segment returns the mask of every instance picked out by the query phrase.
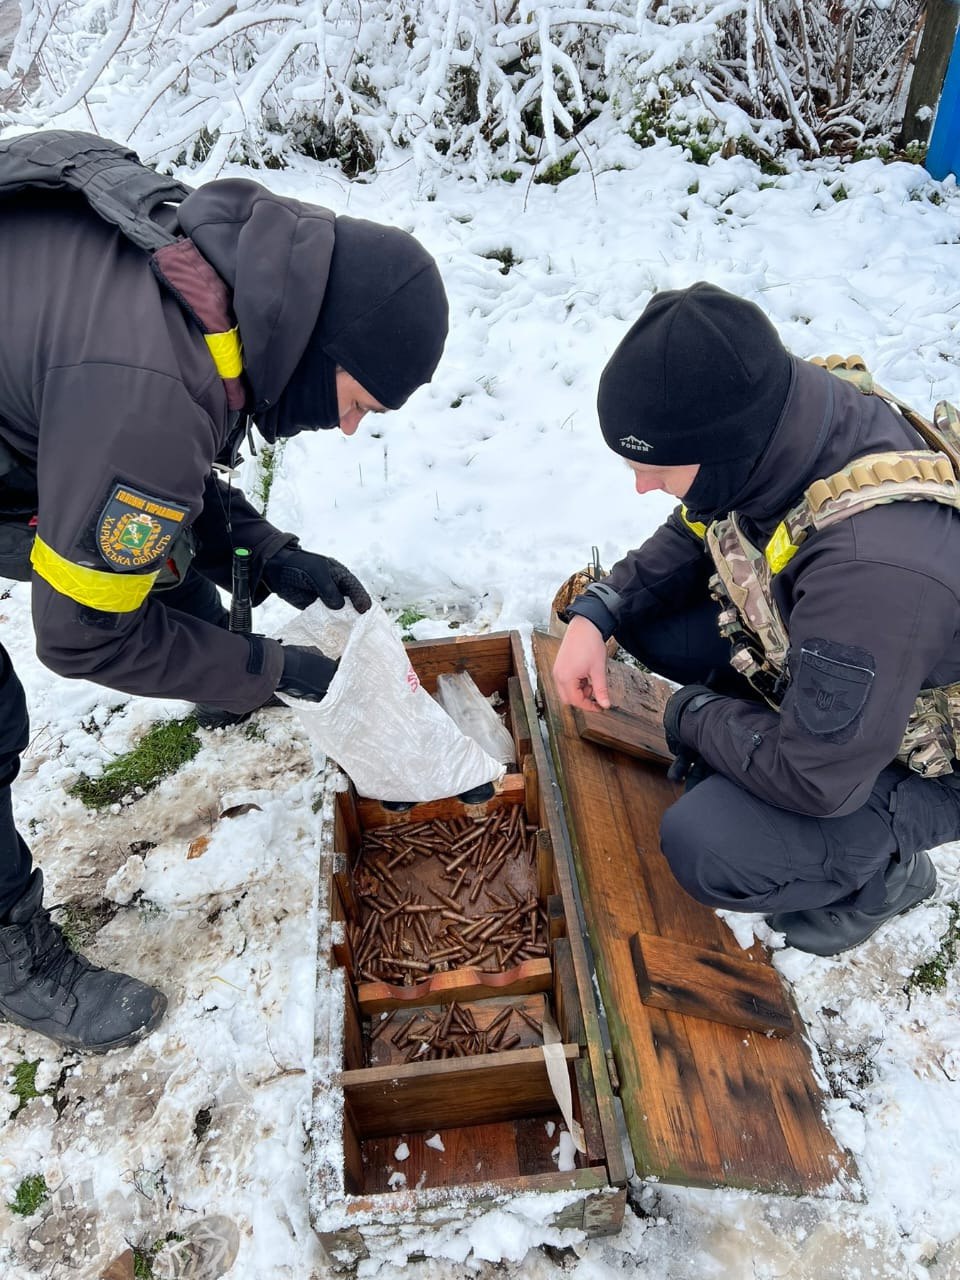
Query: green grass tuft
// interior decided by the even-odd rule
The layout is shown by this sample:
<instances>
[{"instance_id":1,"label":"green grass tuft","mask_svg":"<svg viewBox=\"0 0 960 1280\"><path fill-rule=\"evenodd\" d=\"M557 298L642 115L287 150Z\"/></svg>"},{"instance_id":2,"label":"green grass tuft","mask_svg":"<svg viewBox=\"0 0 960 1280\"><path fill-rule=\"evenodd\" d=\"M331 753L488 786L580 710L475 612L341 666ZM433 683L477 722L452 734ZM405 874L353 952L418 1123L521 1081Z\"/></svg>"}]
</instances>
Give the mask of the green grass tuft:
<instances>
[{"instance_id":1,"label":"green grass tuft","mask_svg":"<svg viewBox=\"0 0 960 1280\"><path fill-rule=\"evenodd\" d=\"M110 762L97 779L83 775L68 792L89 808L101 809L118 802L139 787L145 792L151 790L164 778L174 773L197 754L202 744L196 735L197 723L193 715L181 720L164 721L154 725L141 739L134 749Z\"/></svg>"},{"instance_id":2,"label":"green grass tuft","mask_svg":"<svg viewBox=\"0 0 960 1280\"><path fill-rule=\"evenodd\" d=\"M917 990L929 993L945 990L950 971L956 963L960 952L960 903L950 903L950 921L946 931L941 939L939 948L935 955L917 967L907 980L906 991Z\"/></svg>"},{"instance_id":3,"label":"green grass tuft","mask_svg":"<svg viewBox=\"0 0 960 1280\"><path fill-rule=\"evenodd\" d=\"M571 152L555 162L534 177L534 184L547 184L555 186L578 172L574 165L576 152Z\"/></svg>"},{"instance_id":4,"label":"green grass tuft","mask_svg":"<svg viewBox=\"0 0 960 1280\"><path fill-rule=\"evenodd\" d=\"M261 513L266 513L272 488L279 470L285 441L280 439L275 445L266 444L261 446L258 457L259 463L257 475L252 486L252 494L259 506Z\"/></svg>"},{"instance_id":5,"label":"green grass tuft","mask_svg":"<svg viewBox=\"0 0 960 1280\"><path fill-rule=\"evenodd\" d=\"M405 609L398 614L397 621L402 630L402 638L404 642L411 641L415 639L410 629L414 624L422 620L428 616L423 613L414 605Z\"/></svg>"},{"instance_id":6,"label":"green grass tuft","mask_svg":"<svg viewBox=\"0 0 960 1280\"><path fill-rule=\"evenodd\" d=\"M518 261L515 257L511 248L507 247L499 250L494 250L481 255L483 258L500 262L500 274L507 275L510 270Z\"/></svg>"},{"instance_id":7,"label":"green grass tuft","mask_svg":"<svg viewBox=\"0 0 960 1280\"><path fill-rule=\"evenodd\" d=\"M16 1190L14 1200L7 1206L16 1214L27 1217L35 1213L49 1197L49 1192L43 1174L28 1175L21 1181Z\"/></svg>"},{"instance_id":8,"label":"green grass tuft","mask_svg":"<svg viewBox=\"0 0 960 1280\"><path fill-rule=\"evenodd\" d=\"M12 1115L17 1116L28 1104L32 1100L42 1096L41 1092L36 1089L36 1074L40 1059L31 1061L24 1059L15 1065L13 1071L13 1084L11 1091L18 1100L18 1108Z\"/></svg>"},{"instance_id":9,"label":"green grass tuft","mask_svg":"<svg viewBox=\"0 0 960 1280\"><path fill-rule=\"evenodd\" d=\"M150 1245L142 1247L133 1246L134 1264L133 1274L136 1280L153 1280L155 1274L153 1265L154 1261L169 1243L183 1241L183 1235L176 1232L168 1232L165 1236L156 1240ZM165 1267L164 1274L169 1273Z\"/></svg>"}]
</instances>

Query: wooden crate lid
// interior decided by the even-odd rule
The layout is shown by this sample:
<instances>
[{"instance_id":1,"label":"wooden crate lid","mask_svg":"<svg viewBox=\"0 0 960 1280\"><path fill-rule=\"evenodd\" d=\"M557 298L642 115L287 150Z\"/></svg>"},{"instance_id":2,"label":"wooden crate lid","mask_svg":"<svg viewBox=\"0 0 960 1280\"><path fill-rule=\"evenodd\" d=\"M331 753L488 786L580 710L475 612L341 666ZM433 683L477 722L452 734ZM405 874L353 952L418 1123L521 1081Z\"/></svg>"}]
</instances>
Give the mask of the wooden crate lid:
<instances>
[{"instance_id":1,"label":"wooden crate lid","mask_svg":"<svg viewBox=\"0 0 960 1280\"><path fill-rule=\"evenodd\" d=\"M537 631L532 643L583 904L619 1075L620 1096L639 1172L686 1185L727 1185L778 1192L848 1194L857 1172L851 1155L839 1146L824 1121L824 1102L796 1008L759 944L744 952L716 913L691 899L676 882L659 847L659 818L680 792L666 779L663 765L642 757L656 754L655 714L666 693L651 686L651 678L620 664L611 664L624 700L648 704L648 725L636 737L643 749L636 758L582 737L573 710L559 701L551 676L559 640ZM712 996L709 972L717 973Z\"/></svg>"}]
</instances>

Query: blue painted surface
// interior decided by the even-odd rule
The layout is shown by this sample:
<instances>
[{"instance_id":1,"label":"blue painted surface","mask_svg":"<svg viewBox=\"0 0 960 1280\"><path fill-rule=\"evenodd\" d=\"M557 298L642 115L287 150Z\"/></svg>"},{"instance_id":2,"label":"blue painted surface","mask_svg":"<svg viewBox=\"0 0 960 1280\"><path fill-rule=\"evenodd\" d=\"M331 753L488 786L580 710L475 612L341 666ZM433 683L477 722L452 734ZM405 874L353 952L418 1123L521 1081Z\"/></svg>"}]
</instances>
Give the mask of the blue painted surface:
<instances>
[{"instance_id":1,"label":"blue painted surface","mask_svg":"<svg viewBox=\"0 0 960 1280\"><path fill-rule=\"evenodd\" d=\"M951 173L960 177L960 30L957 36L948 67L927 154L926 168L935 179L942 179Z\"/></svg>"}]
</instances>

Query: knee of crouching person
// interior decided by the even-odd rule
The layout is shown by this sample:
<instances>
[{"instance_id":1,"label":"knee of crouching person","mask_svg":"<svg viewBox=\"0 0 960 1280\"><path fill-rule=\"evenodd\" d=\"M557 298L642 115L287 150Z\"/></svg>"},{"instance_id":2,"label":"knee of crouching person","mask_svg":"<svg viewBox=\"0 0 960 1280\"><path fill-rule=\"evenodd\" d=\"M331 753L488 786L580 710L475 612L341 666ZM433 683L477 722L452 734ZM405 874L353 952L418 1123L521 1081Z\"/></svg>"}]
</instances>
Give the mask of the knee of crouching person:
<instances>
[{"instance_id":1,"label":"knee of crouching person","mask_svg":"<svg viewBox=\"0 0 960 1280\"><path fill-rule=\"evenodd\" d=\"M682 797L666 810L661 821L660 836L661 849L674 876L687 893L699 901L709 901L704 895L702 864L705 852L705 843L703 827L692 811L694 806L686 802L686 797Z\"/></svg>"}]
</instances>

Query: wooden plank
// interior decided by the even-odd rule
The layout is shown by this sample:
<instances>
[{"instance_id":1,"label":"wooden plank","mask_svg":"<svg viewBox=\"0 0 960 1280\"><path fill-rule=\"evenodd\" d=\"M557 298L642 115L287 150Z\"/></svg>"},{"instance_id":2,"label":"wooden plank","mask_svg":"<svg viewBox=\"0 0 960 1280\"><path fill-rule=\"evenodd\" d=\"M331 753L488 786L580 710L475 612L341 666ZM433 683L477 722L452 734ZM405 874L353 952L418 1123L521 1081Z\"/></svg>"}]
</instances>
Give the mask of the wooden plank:
<instances>
[{"instance_id":1,"label":"wooden plank","mask_svg":"<svg viewBox=\"0 0 960 1280\"><path fill-rule=\"evenodd\" d=\"M417 1005L433 1005L455 1001L463 1003L495 996L519 995L550 990L552 983L552 966L549 959L531 959L503 972L485 972L469 967L438 973L423 981L406 986L398 986L382 982L360 983L357 993L358 1003L364 1015Z\"/></svg>"},{"instance_id":2,"label":"wooden plank","mask_svg":"<svg viewBox=\"0 0 960 1280\"><path fill-rule=\"evenodd\" d=\"M644 720L616 708L585 711L579 708L573 708L573 718L580 736L601 746L611 748L642 759L668 763L674 758L665 744L662 727L652 726Z\"/></svg>"},{"instance_id":3,"label":"wooden plank","mask_svg":"<svg viewBox=\"0 0 960 1280\"><path fill-rule=\"evenodd\" d=\"M662 723L664 708L675 687L660 677L627 662L611 661L607 665L608 689L611 705L633 718L643 721L662 735Z\"/></svg>"},{"instance_id":4,"label":"wooden plank","mask_svg":"<svg viewBox=\"0 0 960 1280\"><path fill-rule=\"evenodd\" d=\"M523 691L519 677L511 675L507 680L508 696L508 706L511 730L517 755L517 764L522 766L524 758L531 752L532 742L528 715L523 699Z\"/></svg>"},{"instance_id":5,"label":"wooden plank","mask_svg":"<svg viewBox=\"0 0 960 1280\"><path fill-rule=\"evenodd\" d=\"M745 1171L759 1186L783 1193L802 1193L816 1166L805 1168L805 1157L797 1158L797 1148L785 1134L773 1102L769 1053L754 1053L753 1042L762 1040L770 1044L773 1039L759 1033L704 1020L688 1018L682 1020L687 1027L696 1026L696 1033L691 1038L696 1066L701 1073L704 1092L710 1100L711 1118L720 1158L720 1180L741 1186ZM798 1076L810 1075L808 1064L801 1065ZM791 1056L791 1068L797 1071L797 1059ZM832 1177L821 1182L822 1187L833 1181Z\"/></svg>"},{"instance_id":6,"label":"wooden plank","mask_svg":"<svg viewBox=\"0 0 960 1280\"><path fill-rule=\"evenodd\" d=\"M349 1105L345 1103L343 1115L344 1189L349 1194L358 1194L363 1193L365 1180L362 1151L355 1123Z\"/></svg>"},{"instance_id":7,"label":"wooden plank","mask_svg":"<svg viewBox=\"0 0 960 1280\"><path fill-rule=\"evenodd\" d=\"M519 1172L525 1175L534 1175L555 1169L552 1153L559 1141L559 1131L564 1122L558 1110L553 1113L515 1122ZM579 1163L583 1163L582 1156Z\"/></svg>"},{"instance_id":8,"label":"wooden plank","mask_svg":"<svg viewBox=\"0 0 960 1280\"><path fill-rule=\"evenodd\" d=\"M556 1106L541 1049L530 1049L474 1057L342 1072L339 1080L356 1121L358 1137L367 1138L509 1120L554 1111ZM580 1053L576 1045L563 1045L564 1057L573 1062Z\"/></svg>"},{"instance_id":9,"label":"wooden plank","mask_svg":"<svg viewBox=\"0 0 960 1280\"><path fill-rule=\"evenodd\" d=\"M554 999L558 1027L561 1035L565 1041L585 1046L586 1040L574 972L570 940L564 937L556 940L553 945L553 958L555 970Z\"/></svg>"},{"instance_id":10,"label":"wooden plank","mask_svg":"<svg viewBox=\"0 0 960 1280\"><path fill-rule=\"evenodd\" d=\"M552 943L566 935L566 915L562 897L557 894L549 894L546 900L547 926L549 939Z\"/></svg>"},{"instance_id":11,"label":"wooden plank","mask_svg":"<svg viewBox=\"0 0 960 1280\"><path fill-rule=\"evenodd\" d=\"M528 754L524 759L521 772L524 784L524 804L528 822L537 827L540 822L539 783L536 762L532 754Z\"/></svg>"},{"instance_id":12,"label":"wooden plank","mask_svg":"<svg viewBox=\"0 0 960 1280\"><path fill-rule=\"evenodd\" d=\"M401 1161L395 1155L401 1135L370 1139L363 1144L366 1172L366 1192L381 1193L395 1190L390 1180L395 1173L403 1173L408 1187L422 1189L446 1186L462 1186L489 1180L493 1182L516 1178L523 1172L518 1153L516 1122L504 1122L496 1124L482 1124L429 1132L402 1134L410 1154ZM425 1140L435 1132L443 1145L443 1151L427 1145Z\"/></svg>"},{"instance_id":13,"label":"wooden plank","mask_svg":"<svg viewBox=\"0 0 960 1280\"><path fill-rule=\"evenodd\" d=\"M483 815L492 811L523 803L525 792L525 780L521 773L508 773L495 783L495 794L488 802L467 806L455 797L415 804L412 809L398 813L385 810L377 799L358 798L357 808L361 824L365 831L384 827L410 825L437 819L445 820L456 817Z\"/></svg>"},{"instance_id":14,"label":"wooden plank","mask_svg":"<svg viewBox=\"0 0 960 1280\"><path fill-rule=\"evenodd\" d=\"M584 1132L586 1151L584 1158L587 1164L596 1165L605 1163L605 1151L593 1079L589 1063L585 1057L580 1057L574 1064L576 1087L574 1091L574 1108L576 1117L580 1122Z\"/></svg>"},{"instance_id":15,"label":"wooden plank","mask_svg":"<svg viewBox=\"0 0 960 1280\"><path fill-rule=\"evenodd\" d=\"M605 1201L609 1211L599 1210L592 1214L593 1225L588 1234L612 1234L619 1230L623 1218L625 1194L623 1189L610 1189L603 1171L596 1167L584 1167L565 1172L555 1171L503 1179L494 1186L484 1182L484 1191L472 1199L469 1187L445 1186L434 1189L428 1203L431 1210L443 1205L453 1205L459 1222L466 1206L474 1210L497 1209L506 1200L514 1196L528 1193L564 1191L593 1191ZM422 1202L414 1189L381 1196L357 1196L344 1204L346 1219L371 1219L379 1224L397 1216L422 1208ZM568 1208L574 1211L574 1219L564 1211L548 1220L552 1223L569 1227L583 1225L581 1201L575 1201ZM328 1239L333 1239L333 1233L328 1233Z\"/></svg>"},{"instance_id":16,"label":"wooden plank","mask_svg":"<svg viewBox=\"0 0 960 1280\"><path fill-rule=\"evenodd\" d=\"M537 832L536 843L537 885L537 894L538 900L541 904L546 903L553 893L554 885L554 856L552 840L548 831L542 829Z\"/></svg>"},{"instance_id":17,"label":"wooden plank","mask_svg":"<svg viewBox=\"0 0 960 1280\"><path fill-rule=\"evenodd\" d=\"M468 671L485 698L496 692L506 701L508 694L508 678L516 673L514 666L514 653L509 632L451 638L442 642L433 641L409 642L405 647L411 663L423 686L431 693L436 692L437 675Z\"/></svg>"},{"instance_id":18,"label":"wooden plank","mask_svg":"<svg viewBox=\"0 0 960 1280\"><path fill-rule=\"evenodd\" d=\"M654 935L638 933L631 937L631 948L641 996L645 1004L676 1012L778 1035L790 1035L794 1028L794 1015L785 995L780 977L769 965Z\"/></svg>"},{"instance_id":19,"label":"wooden plank","mask_svg":"<svg viewBox=\"0 0 960 1280\"><path fill-rule=\"evenodd\" d=\"M334 850L347 855L351 866L359 852L362 838L355 794L352 783L346 790L336 793L334 801Z\"/></svg>"},{"instance_id":20,"label":"wooden plank","mask_svg":"<svg viewBox=\"0 0 960 1280\"><path fill-rule=\"evenodd\" d=\"M584 942L573 867L567 852L567 831L543 736L538 732L532 735L532 750L537 762L543 803L541 821L549 833L554 851L554 883L562 898L570 924L571 948L597 1102L606 1153L608 1175L613 1185L623 1188L627 1181L627 1171L621 1146L621 1124L614 1104L607 1064L607 1049L601 1031L594 990L594 976ZM514 632L511 637L515 655L515 668L532 725L536 718L536 707L519 635ZM538 664L537 649L539 633L533 635L534 656Z\"/></svg>"},{"instance_id":21,"label":"wooden plank","mask_svg":"<svg viewBox=\"0 0 960 1280\"><path fill-rule=\"evenodd\" d=\"M640 1173L692 1185L731 1185L774 1191L838 1193L838 1175L852 1170L852 1159L839 1148L823 1119L824 1104L802 1035L771 1037L642 1003L629 941L638 932L759 962L765 958L759 945L744 953L716 914L690 899L677 885L658 846L660 814L679 795L659 767L581 739L571 710L557 699L551 674L558 641L536 632L533 645L596 968L613 1041L625 1115ZM658 696L645 675L642 695L652 701ZM628 682L635 674L628 669L616 677Z\"/></svg>"},{"instance_id":22,"label":"wooden plank","mask_svg":"<svg viewBox=\"0 0 960 1280\"><path fill-rule=\"evenodd\" d=\"M360 909L356 894L355 888L347 854L334 852L331 859L331 869L333 878L339 897L344 919L355 923L360 918Z\"/></svg>"},{"instance_id":23,"label":"wooden plank","mask_svg":"<svg viewBox=\"0 0 960 1280\"><path fill-rule=\"evenodd\" d=\"M344 980L344 1032L343 1063L348 1070L363 1067L365 1059L361 1018L353 983L346 974Z\"/></svg>"}]
</instances>

